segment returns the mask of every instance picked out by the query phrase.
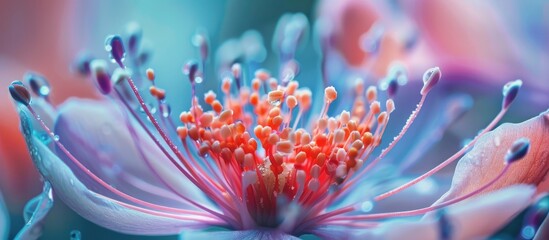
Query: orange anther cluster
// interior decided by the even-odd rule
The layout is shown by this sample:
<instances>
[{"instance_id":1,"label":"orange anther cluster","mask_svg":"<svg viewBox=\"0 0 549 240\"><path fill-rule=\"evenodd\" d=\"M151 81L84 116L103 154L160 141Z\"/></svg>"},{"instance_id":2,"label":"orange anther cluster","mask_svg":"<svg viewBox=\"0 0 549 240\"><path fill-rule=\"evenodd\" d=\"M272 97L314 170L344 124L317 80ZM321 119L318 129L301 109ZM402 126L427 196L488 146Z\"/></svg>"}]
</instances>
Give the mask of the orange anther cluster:
<instances>
[{"instance_id":1,"label":"orange anther cluster","mask_svg":"<svg viewBox=\"0 0 549 240\"><path fill-rule=\"evenodd\" d=\"M203 110L196 98L191 111L180 113L180 119L183 126L177 128L178 135L187 144L194 144L201 156L208 156L215 161L227 179L240 178L246 171L255 171L258 177L248 186L255 190L247 192L249 208L255 211L268 211L269 205L276 204L276 193L282 193L291 197L301 190L300 204L310 204L333 184L340 184L352 174L352 170L361 166L364 158L370 154L379 142L385 126L394 107L394 102L390 100L386 102L386 111L382 112L375 87L369 87L364 94L361 86L351 110L329 117L329 106L337 97L337 92L334 87L326 88L324 94L325 106L318 119L307 128L298 128L301 116L307 112L312 104L312 92L307 89L300 89L296 81L290 81L286 86L282 86L264 70L257 70L250 89L244 86L234 91L231 78L222 79L221 89L225 96L219 100L213 91L208 91L204 96L204 102L211 110ZM240 69L233 67L233 74L237 74ZM296 114L292 114L292 110L300 111ZM270 89L267 93L261 88ZM185 141L186 137L193 141Z\"/></svg>"}]
</instances>

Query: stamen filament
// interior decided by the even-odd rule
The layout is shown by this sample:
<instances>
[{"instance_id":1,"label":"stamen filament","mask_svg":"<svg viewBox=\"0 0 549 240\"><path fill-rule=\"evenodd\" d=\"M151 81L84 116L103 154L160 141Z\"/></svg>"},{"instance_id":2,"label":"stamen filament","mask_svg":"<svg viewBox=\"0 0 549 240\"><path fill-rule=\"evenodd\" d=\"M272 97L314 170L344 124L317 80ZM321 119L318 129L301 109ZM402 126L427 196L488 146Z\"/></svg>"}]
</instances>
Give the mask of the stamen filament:
<instances>
[{"instance_id":1,"label":"stamen filament","mask_svg":"<svg viewBox=\"0 0 549 240\"><path fill-rule=\"evenodd\" d=\"M503 116L507 111L507 108L502 108L498 114L483 131L478 134L473 140L466 145L459 151L443 162L434 168L420 176L396 188L385 193L379 195L374 198L375 201L379 201L384 199L404 190L425 179L431 176L459 158L460 157L467 152L467 150L471 148L482 136L495 127L496 124L500 121Z\"/></svg>"}]
</instances>

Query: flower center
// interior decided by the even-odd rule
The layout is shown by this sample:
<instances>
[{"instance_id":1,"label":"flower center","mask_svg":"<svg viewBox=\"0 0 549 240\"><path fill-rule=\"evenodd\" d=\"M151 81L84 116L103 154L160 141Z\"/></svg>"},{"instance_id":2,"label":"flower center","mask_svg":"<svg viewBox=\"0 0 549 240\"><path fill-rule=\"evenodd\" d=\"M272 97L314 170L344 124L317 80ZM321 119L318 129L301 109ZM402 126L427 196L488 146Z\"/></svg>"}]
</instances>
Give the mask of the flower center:
<instances>
[{"instance_id":1,"label":"flower center","mask_svg":"<svg viewBox=\"0 0 549 240\"><path fill-rule=\"evenodd\" d=\"M250 214L258 225L271 227L279 225L280 217L278 209L281 201L297 203L302 207L310 207L320 202L331 187L341 184L357 169L361 167L363 162L380 142L383 133L388 121L388 115L394 108L394 103L391 99L386 102L387 111L382 112L375 87L369 87L365 92L362 84L358 84L353 105L350 112L344 111L333 117L328 116L328 108L337 98L337 92L334 87L326 87L324 93L324 105L308 129L297 127L304 124L301 119L311 109L312 99L311 91L305 88L299 88L298 82L291 80L284 85L264 70L257 70L249 88L232 84L239 79L239 67L236 63L233 67L233 77L222 80L221 89L225 96L222 100L218 99L216 93L209 91L203 96L204 105L193 95L193 103L189 111L180 113L181 126L176 130L183 143L191 139L201 157L211 157L220 170L219 179L224 179L232 193L226 193L230 201L243 199ZM150 90L151 95L161 100L164 96L164 90L152 86ZM147 75L154 82L154 73L150 69ZM191 81L194 90L195 81Z\"/></svg>"}]
</instances>

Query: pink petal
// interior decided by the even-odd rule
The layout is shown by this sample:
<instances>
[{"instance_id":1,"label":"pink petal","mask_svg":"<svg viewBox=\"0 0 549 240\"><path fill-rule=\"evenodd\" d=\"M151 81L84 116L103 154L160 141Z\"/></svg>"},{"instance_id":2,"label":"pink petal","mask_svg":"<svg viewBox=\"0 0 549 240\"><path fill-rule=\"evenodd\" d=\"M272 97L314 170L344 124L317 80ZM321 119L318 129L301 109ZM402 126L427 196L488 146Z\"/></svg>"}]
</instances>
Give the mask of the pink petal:
<instances>
[{"instance_id":1,"label":"pink petal","mask_svg":"<svg viewBox=\"0 0 549 240\"><path fill-rule=\"evenodd\" d=\"M527 185L515 185L510 187L448 207L445 216L448 220L451 228L450 233L450 239L460 240L463 239L476 239L486 237L492 234L504 225L515 215L528 206L535 191L534 187ZM439 222L435 219L429 218L425 220L413 222L399 221L388 222L361 237L371 237L366 239L414 239L433 240L440 239L441 233Z\"/></svg>"},{"instance_id":2,"label":"pink petal","mask_svg":"<svg viewBox=\"0 0 549 240\"><path fill-rule=\"evenodd\" d=\"M410 15L417 23L424 38L437 59L437 64L447 71L454 68L488 74L496 79L507 79L501 76L508 76L520 71L521 66L517 59L515 40L505 24L506 16L497 13L495 4L479 1L449 1L422 0L405 3L405 8ZM512 69L506 66L514 66Z\"/></svg>"},{"instance_id":3,"label":"pink petal","mask_svg":"<svg viewBox=\"0 0 549 240\"><path fill-rule=\"evenodd\" d=\"M494 178L504 168L504 156L515 140L525 137L530 139L530 149L525 157L512 165L505 176L483 192L485 193L500 189L515 184L532 184L536 186L542 182L549 172L549 110L525 122L515 124L503 124L494 130L488 133L479 140L473 149L460 160L456 168L451 188L443 197L438 200L439 202L454 198L473 191Z\"/></svg>"},{"instance_id":4,"label":"pink petal","mask_svg":"<svg viewBox=\"0 0 549 240\"><path fill-rule=\"evenodd\" d=\"M132 125L136 132L137 137L133 138L124 119L124 113L111 102L76 99L70 99L61 106L55 125L55 132L60 138L60 142L81 162L89 169L105 181L126 193L159 203L174 202L170 199L178 198L166 188L158 178L161 177L175 189L196 200L204 200L203 194L180 173L171 164L151 139L136 123ZM107 194L94 182L89 180L85 173L81 171L62 152L58 152L58 154L87 187L97 192ZM145 160L151 161L151 167L158 172L160 176L156 176L145 162ZM144 156L141 156L137 146L141 149ZM174 206L179 203L169 203Z\"/></svg>"}]
</instances>

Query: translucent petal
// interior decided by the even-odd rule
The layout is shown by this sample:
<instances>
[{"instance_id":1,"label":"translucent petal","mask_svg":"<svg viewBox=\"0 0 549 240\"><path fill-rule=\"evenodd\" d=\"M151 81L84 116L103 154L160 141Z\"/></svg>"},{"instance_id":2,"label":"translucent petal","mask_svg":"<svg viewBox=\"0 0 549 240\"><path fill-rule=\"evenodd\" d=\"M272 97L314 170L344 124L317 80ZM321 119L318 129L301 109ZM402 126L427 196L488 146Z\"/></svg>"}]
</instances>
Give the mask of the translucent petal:
<instances>
[{"instance_id":1,"label":"translucent petal","mask_svg":"<svg viewBox=\"0 0 549 240\"><path fill-rule=\"evenodd\" d=\"M515 215L528 206L535 191L535 187L528 185L516 185L479 197L448 207L445 214L449 226L449 239L480 239L489 236L503 226ZM359 236L369 239L417 239L432 240L442 239L441 223L437 219L431 218L424 219L426 220L412 222L404 221L394 221L383 224L378 228Z\"/></svg>"},{"instance_id":2,"label":"translucent petal","mask_svg":"<svg viewBox=\"0 0 549 240\"><path fill-rule=\"evenodd\" d=\"M507 174L484 192L493 191L510 185L519 183L539 185L547 175L549 171L549 138L546 137L549 135L549 112L545 112L536 117L524 122L516 124L504 124L484 136L476 143L475 147L460 160L456 168L451 188L439 201L444 201L470 192L494 178L501 170L504 166L504 156L515 140L525 137L530 139L530 150L524 158L513 164Z\"/></svg>"},{"instance_id":3,"label":"translucent petal","mask_svg":"<svg viewBox=\"0 0 549 240\"><path fill-rule=\"evenodd\" d=\"M141 127L124 120L125 116L123 112L116 108L113 103L87 100L71 99L60 107L59 115L55 124L55 132L59 137L62 144L81 162L94 173L110 184L127 193L136 195L148 200L165 203L172 201L166 197L174 197L157 178L161 177L173 187L183 193L188 197L193 197L198 200L204 200L203 196L200 191L193 185L179 172L172 165ZM85 173L79 170L64 154L59 151L59 155L72 170L79 179L89 188L100 193L104 189L88 179ZM149 161L152 168L159 173L158 177L144 161ZM136 137L132 136L128 126L134 129ZM163 197L157 190L165 192L168 196Z\"/></svg>"},{"instance_id":4,"label":"translucent petal","mask_svg":"<svg viewBox=\"0 0 549 240\"><path fill-rule=\"evenodd\" d=\"M252 230L234 231L223 229L211 229L206 231L193 231L183 232L180 236L180 240L195 239L215 239L238 240L252 240L256 239L269 240L296 240L300 238L281 232L271 230L267 229L261 230Z\"/></svg>"},{"instance_id":5,"label":"translucent petal","mask_svg":"<svg viewBox=\"0 0 549 240\"><path fill-rule=\"evenodd\" d=\"M38 239L42 234L43 226L45 218L53 206L54 202L53 197L53 192L51 186L49 182L44 182L43 190L41 194L31 199L26 205L24 209L24 217L26 223L14 239Z\"/></svg>"},{"instance_id":6,"label":"translucent petal","mask_svg":"<svg viewBox=\"0 0 549 240\"><path fill-rule=\"evenodd\" d=\"M115 231L132 234L149 235L165 235L178 233L186 227L194 226L198 224L197 222L191 222L165 217L158 216L131 209L123 206L88 189L58 157L44 145L42 141L33 135L33 127L30 120L30 114L24 109L20 109L20 114L22 130L33 161L39 171L46 180L50 182L57 196L72 209L83 217L101 226Z\"/></svg>"}]
</instances>

